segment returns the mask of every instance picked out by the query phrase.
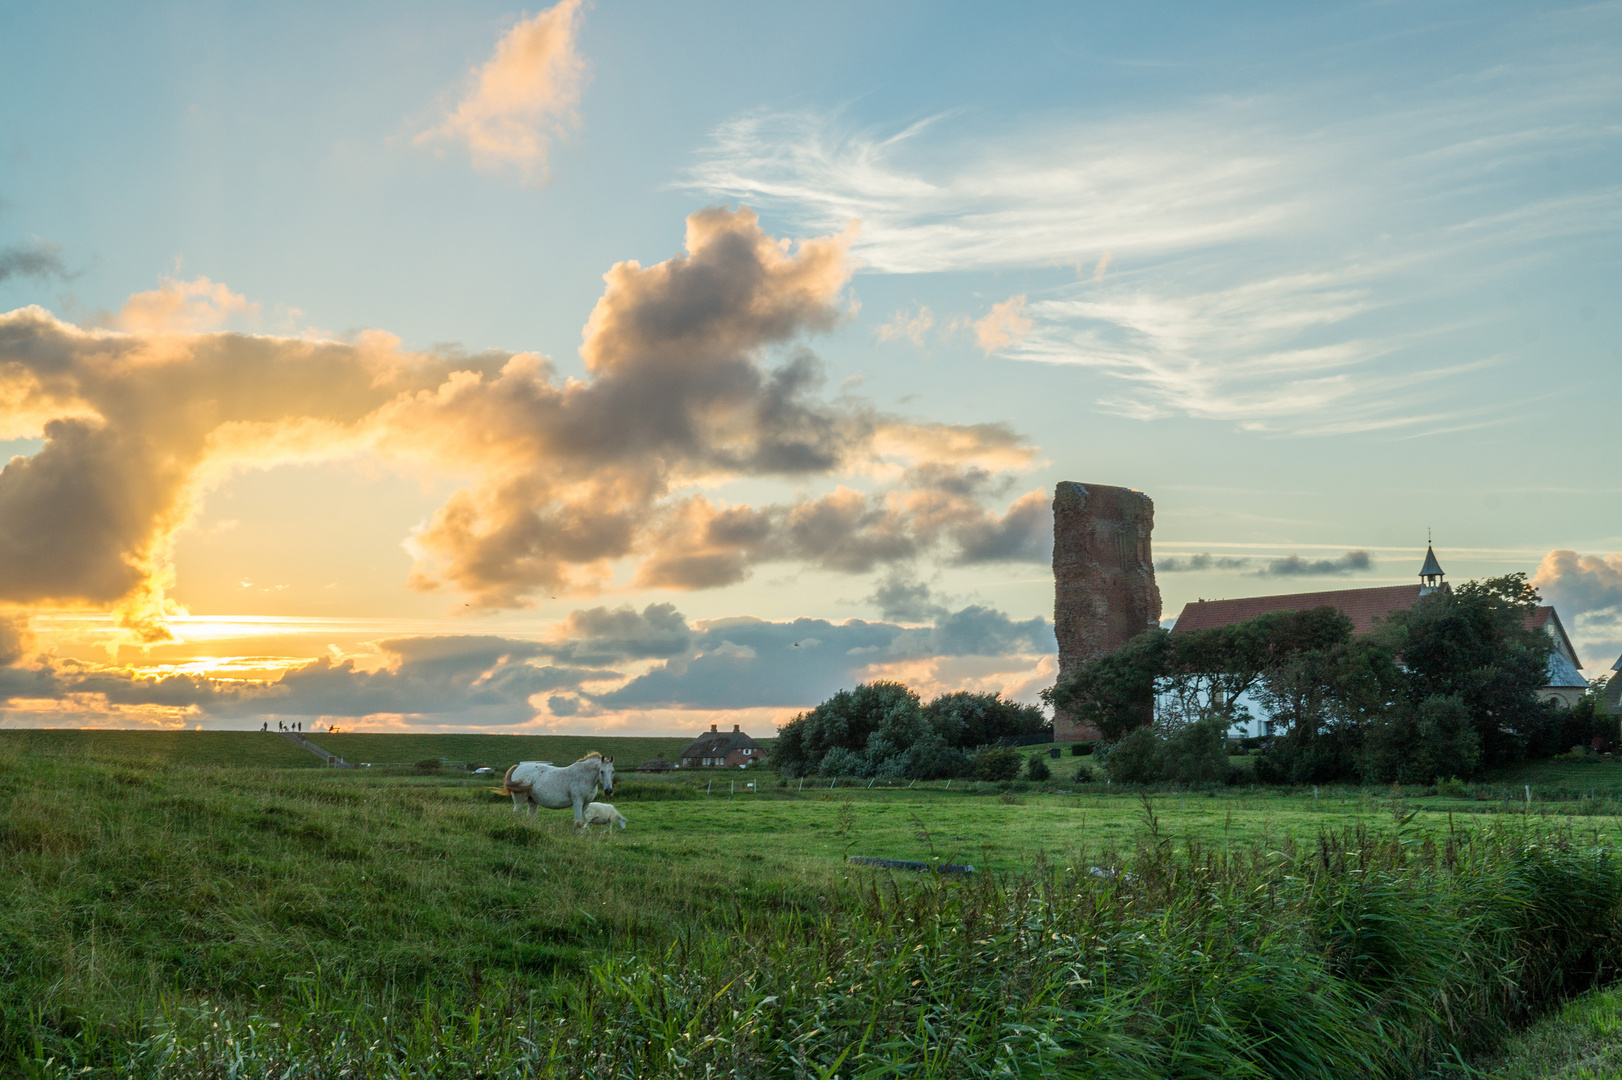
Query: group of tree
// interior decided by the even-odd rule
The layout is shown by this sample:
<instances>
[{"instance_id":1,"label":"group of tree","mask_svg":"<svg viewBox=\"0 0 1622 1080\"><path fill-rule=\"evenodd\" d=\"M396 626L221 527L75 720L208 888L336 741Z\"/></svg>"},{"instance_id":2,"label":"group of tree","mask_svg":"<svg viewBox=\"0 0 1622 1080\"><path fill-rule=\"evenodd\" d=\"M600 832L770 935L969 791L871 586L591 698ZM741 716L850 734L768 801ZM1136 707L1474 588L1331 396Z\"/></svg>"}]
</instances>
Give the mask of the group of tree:
<instances>
[{"instance_id":1,"label":"group of tree","mask_svg":"<svg viewBox=\"0 0 1622 1080\"><path fill-rule=\"evenodd\" d=\"M1528 623L1539 597L1521 573L1434 592L1380 623L1372 634L1353 636L1351 620L1334 608L1268 614L1236 625L1176 633L1153 629L1086 665L1047 692L1047 699L1101 730L1109 747L1104 766L1111 777L1125 781L1217 781L1227 776L1226 741L1233 724L1250 720L1242 697L1247 695L1267 711L1275 732L1255 764L1260 781L1304 783L1332 781L1429 783L1440 777L1468 777L1527 758L1545 757L1616 735L1616 724L1591 693L1576 710L1541 701L1551 643L1544 632Z\"/></svg>"},{"instance_id":2,"label":"group of tree","mask_svg":"<svg viewBox=\"0 0 1622 1080\"><path fill-rule=\"evenodd\" d=\"M924 704L917 693L899 682L877 681L839 692L815 708L799 715L779 731L769 750L769 763L787 778L810 775L918 779L969 777L1002 781L1018 775L1024 758L1003 744L1052 730L1041 707L1010 702L996 694L948 693Z\"/></svg>"}]
</instances>

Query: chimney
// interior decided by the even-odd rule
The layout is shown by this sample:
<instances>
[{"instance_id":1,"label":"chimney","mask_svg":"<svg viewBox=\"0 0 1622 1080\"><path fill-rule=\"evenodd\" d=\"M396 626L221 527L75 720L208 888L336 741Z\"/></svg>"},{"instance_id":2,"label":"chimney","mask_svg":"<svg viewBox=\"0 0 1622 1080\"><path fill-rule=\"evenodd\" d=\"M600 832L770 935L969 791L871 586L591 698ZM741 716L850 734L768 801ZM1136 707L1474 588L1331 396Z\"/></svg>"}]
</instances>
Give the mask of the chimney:
<instances>
[{"instance_id":1,"label":"chimney","mask_svg":"<svg viewBox=\"0 0 1622 1080\"><path fill-rule=\"evenodd\" d=\"M739 725L735 724L733 728L733 733L739 733L740 729Z\"/></svg>"},{"instance_id":2,"label":"chimney","mask_svg":"<svg viewBox=\"0 0 1622 1080\"><path fill-rule=\"evenodd\" d=\"M717 733L718 729L716 724L712 724L710 728L710 733Z\"/></svg>"}]
</instances>

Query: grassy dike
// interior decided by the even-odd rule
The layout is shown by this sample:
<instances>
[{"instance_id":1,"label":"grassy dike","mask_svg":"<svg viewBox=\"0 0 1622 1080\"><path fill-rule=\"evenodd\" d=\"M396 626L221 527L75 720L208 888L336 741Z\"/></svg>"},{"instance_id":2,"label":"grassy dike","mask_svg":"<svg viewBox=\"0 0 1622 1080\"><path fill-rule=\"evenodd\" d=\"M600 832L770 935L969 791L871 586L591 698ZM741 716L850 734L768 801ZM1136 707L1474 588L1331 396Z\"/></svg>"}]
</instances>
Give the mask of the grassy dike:
<instances>
[{"instance_id":1,"label":"grassy dike","mask_svg":"<svg viewBox=\"0 0 1622 1080\"><path fill-rule=\"evenodd\" d=\"M1496 1048L1512 1030L1622 962L1622 869L1606 849L1614 821L1527 816L1363 813L1352 802L1307 824L1305 801L1232 795L1159 801L930 792L768 793L755 799L703 800L683 785L627 783L614 798L634 819L632 832L576 840L560 817L516 821L482 781L185 765L157 760L43 754L9 747L0 758L0 1073L46 1076L881 1076L1421 1076ZM995 871L962 882L848 870L846 851L913 856L971 840Z\"/></svg>"}]
</instances>

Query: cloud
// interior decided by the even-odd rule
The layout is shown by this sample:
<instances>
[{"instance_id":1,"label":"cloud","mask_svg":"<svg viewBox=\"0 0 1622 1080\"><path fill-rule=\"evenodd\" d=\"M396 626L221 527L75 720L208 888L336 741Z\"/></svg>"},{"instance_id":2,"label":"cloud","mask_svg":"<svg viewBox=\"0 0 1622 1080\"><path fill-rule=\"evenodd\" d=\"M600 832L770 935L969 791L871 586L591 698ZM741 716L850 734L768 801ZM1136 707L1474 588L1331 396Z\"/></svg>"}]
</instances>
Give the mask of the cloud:
<instances>
[{"instance_id":1,"label":"cloud","mask_svg":"<svg viewBox=\"0 0 1622 1080\"><path fill-rule=\"evenodd\" d=\"M1155 569L1157 573L1217 572L1246 571L1256 577L1343 576L1374 569L1375 564L1368 551L1354 550L1336 558L1309 560L1293 554L1268 560L1258 567L1259 559L1247 556L1215 556L1209 553L1201 553L1189 556L1169 556L1156 560Z\"/></svg>"},{"instance_id":2,"label":"cloud","mask_svg":"<svg viewBox=\"0 0 1622 1080\"><path fill-rule=\"evenodd\" d=\"M1569 549L1556 549L1548 552L1542 559L1531 581L1546 601L1571 616L1622 607L1622 554L1581 556Z\"/></svg>"},{"instance_id":3,"label":"cloud","mask_svg":"<svg viewBox=\"0 0 1622 1080\"><path fill-rule=\"evenodd\" d=\"M233 293L224 283L215 283L205 276L189 282L164 278L159 289L134 294L127 299L115 321L118 328L136 332L194 334L222 328L232 315L241 314L255 316L261 311L261 304L249 302L243 295Z\"/></svg>"},{"instance_id":4,"label":"cloud","mask_svg":"<svg viewBox=\"0 0 1622 1080\"><path fill-rule=\"evenodd\" d=\"M570 614L547 646L550 655L578 664L597 665L676 656L685 653L691 645L693 634L683 616L669 603L648 604L640 614L627 605L611 610L604 607L575 611Z\"/></svg>"},{"instance_id":5,"label":"cloud","mask_svg":"<svg viewBox=\"0 0 1622 1080\"><path fill-rule=\"evenodd\" d=\"M1026 295L1017 295L994 305L989 313L972 324L978 346L987 354L1004 350L1021 342L1029 332L1033 324L1023 313L1027 303Z\"/></svg>"},{"instance_id":6,"label":"cloud","mask_svg":"<svg viewBox=\"0 0 1622 1080\"><path fill-rule=\"evenodd\" d=\"M927 659L1017 656L1033 660L1057 649L1051 625L1039 617L1018 622L991 608L970 607L942 616L935 625L909 629L892 624L851 620L836 624L826 620L803 618L781 623L749 618L732 618L701 623L694 655L667 662L611 691L590 697L598 707L608 709L661 707L727 709L767 706L808 707L895 664Z\"/></svg>"},{"instance_id":7,"label":"cloud","mask_svg":"<svg viewBox=\"0 0 1622 1080\"><path fill-rule=\"evenodd\" d=\"M931 470L914 470L903 484L877 495L843 487L823 496L763 507L727 507L696 495L685 500L667 516L653 546L655 553L641 564L637 585L680 589L711 588L744 580L758 563L792 561L842 573L864 573L878 567L907 563L938 550L952 563L1044 562L1051 558L1052 512L1045 490L1022 495L1002 515L982 507L974 480L955 490L949 480L962 480L966 473L943 465Z\"/></svg>"},{"instance_id":8,"label":"cloud","mask_svg":"<svg viewBox=\"0 0 1622 1080\"><path fill-rule=\"evenodd\" d=\"M53 278L62 279L68 276L57 246L43 241L36 241L30 244L0 247L0 284L13 277Z\"/></svg>"},{"instance_id":9,"label":"cloud","mask_svg":"<svg viewBox=\"0 0 1622 1080\"><path fill-rule=\"evenodd\" d=\"M711 195L781 206L820 229L855 218L864 222L859 257L876 272L908 274L1071 264L1083 253L1106 250L1163 253L1286 229L1302 208L1290 194L1301 174L1300 161L1258 144L1241 126L1256 119L1235 106L1196 116L1162 115L1062 131L1019 131L997 139L960 138L941 155L931 151L945 136L946 117L933 117L895 133L843 129L836 117L807 112L751 112L718 126L689 184Z\"/></svg>"},{"instance_id":10,"label":"cloud","mask_svg":"<svg viewBox=\"0 0 1622 1080\"><path fill-rule=\"evenodd\" d=\"M1622 99L1613 56L1597 43L1615 37L1616 10L1592 7L1490 20L1482 25L1497 57L1464 47L1373 107L1333 69L1362 71L1370 40L1347 41L1342 64L1279 95L1276 80L1102 122L1064 121L1050 111L977 129L973 111L935 116L903 128L855 128L841 114L754 111L720 124L688 183L708 195L744 199L812 228L860 218L864 229L852 252L872 274L1039 272L1074 266L1074 276L1030 294L1025 335L993 332L982 347L1013 359L1087 367L1099 411L1144 421L1183 416L1299 436L1386 432L1421 435L1508 421L1522 402L1461 389L1463 376L1491 364L1532 361L1517 344L1524 328L1548 318L1534 301L1499 303L1486 312L1471 297L1518 293L1518 282L1565 271L1580 280L1601 272L1622 230L1622 206L1606 166L1615 149L1614 116Z\"/></svg>"},{"instance_id":11,"label":"cloud","mask_svg":"<svg viewBox=\"0 0 1622 1080\"><path fill-rule=\"evenodd\" d=\"M584 0L563 0L555 6L517 24L500 40L492 57L469 77L470 89L440 125L415 137L417 146L447 140L466 144L475 168L486 169L517 165L528 180L545 176L552 141L578 126L577 107L587 67L577 52L577 37Z\"/></svg>"},{"instance_id":12,"label":"cloud","mask_svg":"<svg viewBox=\"0 0 1622 1080\"><path fill-rule=\"evenodd\" d=\"M927 332L934 326L934 317L928 306L921 306L915 315L904 311L897 311L889 322L878 327L876 332L879 341L910 340L914 345L923 346Z\"/></svg>"},{"instance_id":13,"label":"cloud","mask_svg":"<svg viewBox=\"0 0 1622 1080\"><path fill-rule=\"evenodd\" d=\"M909 628L886 622L728 618L691 625L670 605L651 605L639 613L627 608L577 610L539 641L491 635L445 635L393 638L374 643L384 666L366 671L352 658L324 657L290 669L270 683L167 673L41 656L32 667L0 667L0 702L15 712L29 703L52 702L74 709L80 720L119 715L173 723L202 718L258 721L263 718L380 718L453 727L513 727L557 717L591 716L599 720L627 710L807 707L858 681L942 664L985 674L1014 671L1025 677L1056 649L1051 625L1041 618L1017 621L994 609L971 605L953 613L940 608L930 624Z\"/></svg>"},{"instance_id":14,"label":"cloud","mask_svg":"<svg viewBox=\"0 0 1622 1080\"><path fill-rule=\"evenodd\" d=\"M1247 557L1236 557L1214 556L1209 553L1201 553L1183 557L1175 556L1163 557L1155 561L1154 568L1156 573L1175 573L1243 570L1253 566L1253 560Z\"/></svg>"},{"instance_id":15,"label":"cloud","mask_svg":"<svg viewBox=\"0 0 1622 1080\"><path fill-rule=\"evenodd\" d=\"M855 573L937 552L968 562L1035 558L1045 520L1030 496L1001 515L983 505L1035 459L1027 440L1003 425L919 423L882 414L855 398L820 399L821 364L795 339L836 327L845 319L851 232L789 244L764 233L752 211L715 208L689 216L684 253L648 267L627 261L611 268L580 345L588 377L559 379L549 359L533 353L411 353L381 330L340 342L199 331L255 306L220 283L171 281L127 304L124 330L79 329L33 307L0 315L0 432L45 440L34 456L13 458L0 473L0 602L114 607L142 640L163 639L174 537L213 486L240 470L366 454L465 482L410 539L416 587L459 589L476 609L524 606L536 592L603 588L627 559L641 584L700 589L739 580L761 561L794 561ZM878 490L847 487L764 506L725 505L693 492L743 478L779 478L801 483L864 477Z\"/></svg>"},{"instance_id":16,"label":"cloud","mask_svg":"<svg viewBox=\"0 0 1622 1080\"><path fill-rule=\"evenodd\" d=\"M33 646L33 637L28 616L21 612L0 612L0 668L16 664L28 655Z\"/></svg>"},{"instance_id":17,"label":"cloud","mask_svg":"<svg viewBox=\"0 0 1622 1080\"><path fill-rule=\"evenodd\" d=\"M930 586L904 574L892 571L877 586L874 593L864 598L864 602L876 605L885 619L912 622L921 622L941 617L948 613L948 609L934 599Z\"/></svg>"},{"instance_id":18,"label":"cloud","mask_svg":"<svg viewBox=\"0 0 1622 1080\"><path fill-rule=\"evenodd\" d=\"M1257 576L1267 577L1320 576L1343 576L1373 569L1375 564L1367 551L1355 550L1333 559L1305 560L1294 554L1270 560L1267 565L1255 571Z\"/></svg>"}]
</instances>

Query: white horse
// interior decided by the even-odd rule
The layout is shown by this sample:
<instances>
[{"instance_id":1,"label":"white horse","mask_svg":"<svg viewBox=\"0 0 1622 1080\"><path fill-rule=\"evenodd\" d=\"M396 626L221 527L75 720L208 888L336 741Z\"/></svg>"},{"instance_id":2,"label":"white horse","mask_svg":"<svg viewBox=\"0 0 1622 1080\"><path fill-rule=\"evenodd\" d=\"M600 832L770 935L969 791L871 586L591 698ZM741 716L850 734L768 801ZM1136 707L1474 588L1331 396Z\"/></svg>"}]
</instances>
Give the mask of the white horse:
<instances>
[{"instance_id":1,"label":"white horse","mask_svg":"<svg viewBox=\"0 0 1622 1080\"><path fill-rule=\"evenodd\" d=\"M584 824L588 828L592 825L599 824L606 825L610 831L617 824L623 831L627 826L627 820L613 805L594 801L587 805L584 812Z\"/></svg>"},{"instance_id":2,"label":"white horse","mask_svg":"<svg viewBox=\"0 0 1622 1080\"><path fill-rule=\"evenodd\" d=\"M558 767L538 762L521 762L508 770L504 779L504 791L513 797L515 813L528 806L532 813L535 806L556 810L573 806L576 828L584 826L584 808L594 797L599 786L607 796L613 793L613 760L594 751L569 766Z\"/></svg>"}]
</instances>

